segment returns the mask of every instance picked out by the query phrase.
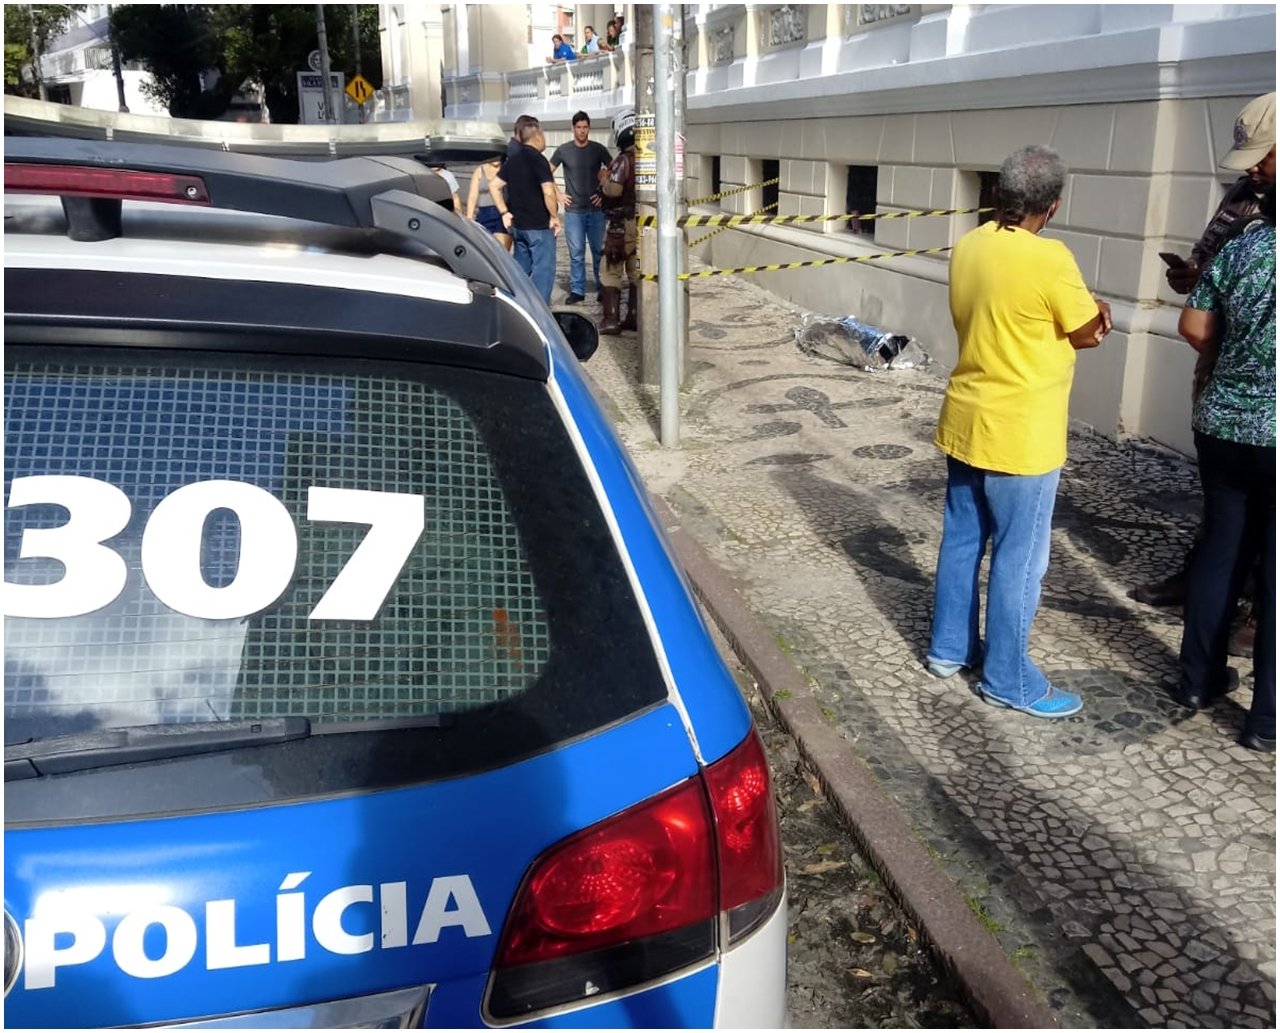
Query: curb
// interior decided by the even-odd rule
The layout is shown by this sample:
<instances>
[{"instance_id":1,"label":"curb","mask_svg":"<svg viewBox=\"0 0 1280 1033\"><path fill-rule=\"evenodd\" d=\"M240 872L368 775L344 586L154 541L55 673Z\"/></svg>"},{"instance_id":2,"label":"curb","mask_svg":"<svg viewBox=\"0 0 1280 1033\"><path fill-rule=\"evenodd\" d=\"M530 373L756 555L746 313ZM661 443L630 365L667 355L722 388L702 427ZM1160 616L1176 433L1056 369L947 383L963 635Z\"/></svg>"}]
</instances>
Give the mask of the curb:
<instances>
[{"instance_id":1,"label":"curb","mask_svg":"<svg viewBox=\"0 0 1280 1033\"><path fill-rule=\"evenodd\" d=\"M814 770L827 795L898 902L919 927L977 1015L995 1028L1057 1028L1056 1017L1016 969L991 933L981 925L957 887L927 853L898 808L880 786L869 769L824 718L800 670L783 653L748 608L730 579L686 531L663 499L649 495L696 594L759 686L770 708L797 742L800 754Z\"/></svg>"}]
</instances>

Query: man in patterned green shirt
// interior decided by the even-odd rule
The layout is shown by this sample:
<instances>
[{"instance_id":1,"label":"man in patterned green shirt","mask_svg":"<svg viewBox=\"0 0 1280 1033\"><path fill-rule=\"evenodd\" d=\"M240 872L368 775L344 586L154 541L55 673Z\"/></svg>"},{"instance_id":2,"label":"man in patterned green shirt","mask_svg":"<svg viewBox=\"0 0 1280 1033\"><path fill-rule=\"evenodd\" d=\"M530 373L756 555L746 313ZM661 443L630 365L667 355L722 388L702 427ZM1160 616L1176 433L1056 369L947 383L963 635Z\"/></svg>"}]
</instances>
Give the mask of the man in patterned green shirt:
<instances>
[{"instance_id":1,"label":"man in patterned green shirt","mask_svg":"<svg viewBox=\"0 0 1280 1033\"><path fill-rule=\"evenodd\" d=\"M1185 303L1178 330L1202 356L1216 356L1212 373L1193 410L1193 428L1205 503L1204 532L1192 558L1180 656L1181 673L1177 696L1185 705L1198 709L1231 687L1226 659L1231 617L1240 587L1239 558L1252 540L1261 554L1255 576L1254 611L1259 625L1254 650L1254 698L1240 744L1252 749L1275 752L1276 403L1276 263L1275 184L1262 197L1258 219L1227 245L1205 269Z\"/></svg>"}]
</instances>

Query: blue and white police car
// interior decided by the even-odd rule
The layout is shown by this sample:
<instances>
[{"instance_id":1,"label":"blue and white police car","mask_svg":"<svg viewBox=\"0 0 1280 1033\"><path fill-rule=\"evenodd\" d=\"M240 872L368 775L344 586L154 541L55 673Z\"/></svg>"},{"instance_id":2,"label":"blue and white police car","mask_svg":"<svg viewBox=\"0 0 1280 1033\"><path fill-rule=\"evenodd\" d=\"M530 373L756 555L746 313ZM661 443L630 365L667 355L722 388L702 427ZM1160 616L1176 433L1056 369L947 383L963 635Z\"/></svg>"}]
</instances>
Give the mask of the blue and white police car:
<instances>
[{"instance_id":1,"label":"blue and white police car","mask_svg":"<svg viewBox=\"0 0 1280 1033\"><path fill-rule=\"evenodd\" d=\"M5 839L5 1015L8 1026L636 1027L783 1025L786 893L767 761L735 683L721 662L629 461L578 369L596 341L582 316L554 317L492 237L437 205L441 185L422 165L389 157L300 162L170 146L8 137L5 158Z\"/></svg>"}]
</instances>

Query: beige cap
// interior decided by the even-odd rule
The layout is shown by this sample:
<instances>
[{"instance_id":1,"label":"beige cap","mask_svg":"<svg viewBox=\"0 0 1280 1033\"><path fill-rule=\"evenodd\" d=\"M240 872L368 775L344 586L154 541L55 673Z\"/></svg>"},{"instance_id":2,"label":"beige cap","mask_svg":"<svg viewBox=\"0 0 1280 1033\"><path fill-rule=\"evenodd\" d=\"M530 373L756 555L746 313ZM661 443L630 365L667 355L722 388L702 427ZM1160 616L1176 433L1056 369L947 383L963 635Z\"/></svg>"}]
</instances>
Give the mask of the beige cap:
<instances>
[{"instance_id":1,"label":"beige cap","mask_svg":"<svg viewBox=\"0 0 1280 1033\"><path fill-rule=\"evenodd\" d=\"M1235 122L1233 132L1233 145L1220 162L1220 167L1231 170L1244 171L1259 163L1276 145L1276 94L1272 92L1254 99L1241 110Z\"/></svg>"}]
</instances>

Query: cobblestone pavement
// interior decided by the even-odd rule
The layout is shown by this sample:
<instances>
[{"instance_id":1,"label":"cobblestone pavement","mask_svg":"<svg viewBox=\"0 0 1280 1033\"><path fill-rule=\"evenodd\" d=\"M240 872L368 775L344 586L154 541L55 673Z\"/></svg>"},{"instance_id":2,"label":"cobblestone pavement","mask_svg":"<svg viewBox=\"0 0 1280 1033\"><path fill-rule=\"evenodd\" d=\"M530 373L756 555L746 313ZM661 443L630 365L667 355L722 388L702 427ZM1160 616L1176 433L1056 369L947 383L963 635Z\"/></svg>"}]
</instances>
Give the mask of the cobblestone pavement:
<instances>
[{"instance_id":1,"label":"cobblestone pavement","mask_svg":"<svg viewBox=\"0 0 1280 1033\"><path fill-rule=\"evenodd\" d=\"M586 367L649 487L668 501L686 528L739 585L748 604L812 681L815 695L1021 970L1067 1026L1275 1026L1275 760L1235 745L1252 686L1249 664L1238 662L1243 684L1231 699L1195 716L1173 704L1163 683L1175 672L1180 623L1177 617L1127 600L1126 588L1174 569L1191 537L1198 502L1194 469L1182 459L1142 447L1073 433L1055 512L1052 559L1032 640L1032 654L1055 682L1085 695L1086 710L1065 722L1043 722L988 707L962 679L933 680L923 671L946 468L931 442L945 380L933 369L869 373L800 354L792 340L801 311L735 276L692 281L690 342L691 373L681 394L682 449L659 447L657 390L639 385L637 335L606 338ZM1092 375L1086 354L1076 376Z\"/></svg>"}]
</instances>

